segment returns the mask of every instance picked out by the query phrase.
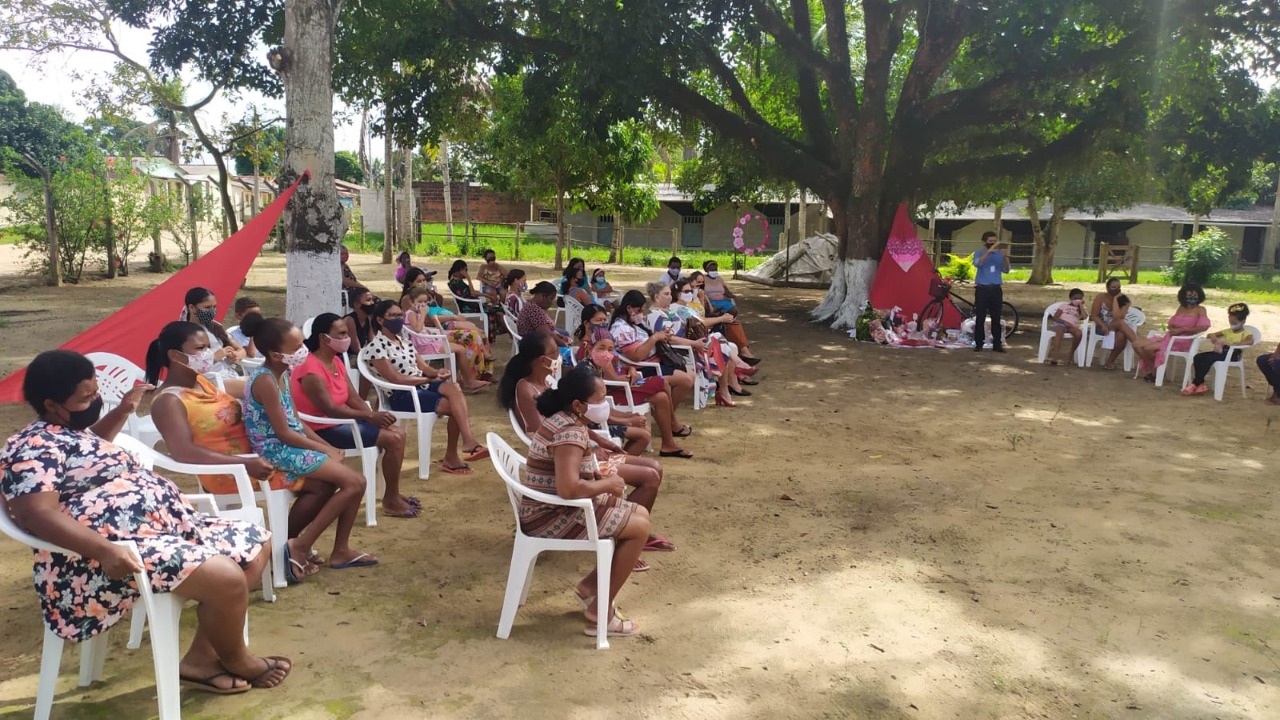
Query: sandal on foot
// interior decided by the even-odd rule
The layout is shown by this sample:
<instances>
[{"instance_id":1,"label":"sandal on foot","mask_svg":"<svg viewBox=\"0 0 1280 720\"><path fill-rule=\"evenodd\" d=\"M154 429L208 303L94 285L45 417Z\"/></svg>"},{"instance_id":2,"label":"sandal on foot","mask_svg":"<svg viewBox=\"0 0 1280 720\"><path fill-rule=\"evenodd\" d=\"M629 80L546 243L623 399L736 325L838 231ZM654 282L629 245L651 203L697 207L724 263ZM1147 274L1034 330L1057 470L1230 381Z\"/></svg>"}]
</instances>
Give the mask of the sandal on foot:
<instances>
[{"instance_id":1,"label":"sandal on foot","mask_svg":"<svg viewBox=\"0 0 1280 720\"><path fill-rule=\"evenodd\" d=\"M451 466L442 461L441 462L441 468L444 472L457 475L470 475L474 472L472 468L465 463L459 466Z\"/></svg>"},{"instance_id":2,"label":"sandal on foot","mask_svg":"<svg viewBox=\"0 0 1280 720\"><path fill-rule=\"evenodd\" d=\"M633 568L632 573L639 573L648 572L651 568L644 560L638 560Z\"/></svg>"},{"instance_id":3,"label":"sandal on foot","mask_svg":"<svg viewBox=\"0 0 1280 720\"><path fill-rule=\"evenodd\" d=\"M370 556L368 553L361 552L349 561L342 563L331 564L330 569L343 569L371 567L379 564L379 560Z\"/></svg>"},{"instance_id":4,"label":"sandal on foot","mask_svg":"<svg viewBox=\"0 0 1280 720\"><path fill-rule=\"evenodd\" d=\"M327 562L318 552L313 549L310 553L307 560L311 564L317 566L324 566Z\"/></svg>"},{"instance_id":5,"label":"sandal on foot","mask_svg":"<svg viewBox=\"0 0 1280 720\"><path fill-rule=\"evenodd\" d=\"M267 669L252 679L247 679L250 687L260 689L269 689L279 686L288 676L292 669L291 661L287 658L279 656L270 656L262 658L267 664ZM273 684L266 684L264 679L269 675L279 669L282 662L290 662L290 667L285 672L284 676L277 682Z\"/></svg>"},{"instance_id":6,"label":"sandal on foot","mask_svg":"<svg viewBox=\"0 0 1280 720\"><path fill-rule=\"evenodd\" d=\"M490 458L490 453L488 448L482 445L477 445L476 447L469 450L467 455L464 456L464 460L468 462L472 462Z\"/></svg>"},{"instance_id":7,"label":"sandal on foot","mask_svg":"<svg viewBox=\"0 0 1280 720\"><path fill-rule=\"evenodd\" d=\"M285 571L287 583L291 585L301 584L307 578L317 573L319 568L309 562L305 563L298 560L292 557L287 543L284 548L284 557L286 561Z\"/></svg>"},{"instance_id":8,"label":"sandal on foot","mask_svg":"<svg viewBox=\"0 0 1280 720\"><path fill-rule=\"evenodd\" d=\"M647 541L643 549L644 551L657 552L672 552L676 550L676 546L667 539L661 536L651 536Z\"/></svg>"},{"instance_id":9,"label":"sandal on foot","mask_svg":"<svg viewBox=\"0 0 1280 720\"><path fill-rule=\"evenodd\" d=\"M681 450L669 451L660 451L660 457L673 457L685 459L691 459L695 456L691 452L685 449L679 449Z\"/></svg>"},{"instance_id":10,"label":"sandal on foot","mask_svg":"<svg viewBox=\"0 0 1280 720\"><path fill-rule=\"evenodd\" d=\"M184 675L179 676L181 687L217 695L230 695L244 693L254 688L248 683L238 687L234 685L235 680L244 680L226 670L204 678L196 678ZM230 677L233 683L232 687L220 687L213 682L222 677Z\"/></svg>"},{"instance_id":11,"label":"sandal on foot","mask_svg":"<svg viewBox=\"0 0 1280 720\"><path fill-rule=\"evenodd\" d=\"M673 436L682 438L691 436L693 433L693 426L685 424L679 429L673 432Z\"/></svg>"},{"instance_id":12,"label":"sandal on foot","mask_svg":"<svg viewBox=\"0 0 1280 720\"><path fill-rule=\"evenodd\" d=\"M383 515L386 517L402 518L409 519L416 518L421 514L421 509L419 506L409 505L404 511L396 512L383 509Z\"/></svg>"},{"instance_id":13,"label":"sandal on foot","mask_svg":"<svg viewBox=\"0 0 1280 720\"><path fill-rule=\"evenodd\" d=\"M637 624L632 620L620 617L616 610L614 616L609 620L606 630L608 637L629 637L638 634L639 628ZM593 622L584 629L585 634L592 637L597 637L598 624Z\"/></svg>"}]
</instances>

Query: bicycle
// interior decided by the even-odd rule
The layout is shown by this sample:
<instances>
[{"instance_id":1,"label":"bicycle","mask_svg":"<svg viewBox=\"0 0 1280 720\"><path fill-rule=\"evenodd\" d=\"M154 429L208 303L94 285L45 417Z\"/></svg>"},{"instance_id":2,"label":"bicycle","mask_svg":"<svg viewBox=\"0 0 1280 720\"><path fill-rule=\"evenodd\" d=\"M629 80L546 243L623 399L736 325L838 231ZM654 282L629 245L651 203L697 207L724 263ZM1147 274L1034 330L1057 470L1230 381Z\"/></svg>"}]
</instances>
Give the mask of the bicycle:
<instances>
[{"instance_id":1,"label":"bicycle","mask_svg":"<svg viewBox=\"0 0 1280 720\"><path fill-rule=\"evenodd\" d=\"M966 320L974 317L974 306L973 302L955 292L951 282L935 277L930 283L929 291L932 298L922 311L919 318L923 327L929 319L934 319L934 326L941 327L946 307L945 303L949 303ZM1013 305L1006 301L1002 303L1001 318L1005 339L1017 331L1020 319L1017 310Z\"/></svg>"}]
</instances>

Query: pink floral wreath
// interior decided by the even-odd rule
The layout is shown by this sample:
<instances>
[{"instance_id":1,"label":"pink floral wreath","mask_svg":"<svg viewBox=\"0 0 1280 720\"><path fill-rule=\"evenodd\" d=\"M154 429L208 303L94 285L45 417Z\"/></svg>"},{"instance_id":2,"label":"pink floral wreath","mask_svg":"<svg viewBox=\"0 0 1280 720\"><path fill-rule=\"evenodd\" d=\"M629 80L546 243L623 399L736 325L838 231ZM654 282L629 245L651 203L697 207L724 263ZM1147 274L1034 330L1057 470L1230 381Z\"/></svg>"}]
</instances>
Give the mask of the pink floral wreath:
<instances>
[{"instance_id":1,"label":"pink floral wreath","mask_svg":"<svg viewBox=\"0 0 1280 720\"><path fill-rule=\"evenodd\" d=\"M733 231L733 244L736 250L747 255L751 255L764 252L767 248L771 236L767 218L762 215L752 215L748 213L741 217ZM759 220L764 233L762 243L756 248L747 248L744 241L744 228L754 219Z\"/></svg>"}]
</instances>

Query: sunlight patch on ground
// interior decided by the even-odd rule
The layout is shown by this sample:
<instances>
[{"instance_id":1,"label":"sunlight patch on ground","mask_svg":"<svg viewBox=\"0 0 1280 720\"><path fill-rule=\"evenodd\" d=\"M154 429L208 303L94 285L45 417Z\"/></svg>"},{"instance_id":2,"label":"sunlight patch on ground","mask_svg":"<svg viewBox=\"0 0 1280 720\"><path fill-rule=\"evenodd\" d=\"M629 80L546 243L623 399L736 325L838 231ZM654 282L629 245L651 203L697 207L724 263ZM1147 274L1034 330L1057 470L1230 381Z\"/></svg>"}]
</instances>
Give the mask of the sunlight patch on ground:
<instances>
[{"instance_id":1,"label":"sunlight patch on ground","mask_svg":"<svg viewBox=\"0 0 1280 720\"><path fill-rule=\"evenodd\" d=\"M1231 687L1207 682L1182 672L1175 666L1155 657L1130 655L1125 656L1109 654L1093 659L1093 666L1116 682L1129 687L1135 694L1135 704L1141 707L1153 705L1167 707L1178 706L1186 716L1211 717L1263 717L1257 704L1251 696L1258 693L1254 688L1263 687L1251 681L1243 687Z\"/></svg>"},{"instance_id":2,"label":"sunlight patch on ground","mask_svg":"<svg viewBox=\"0 0 1280 720\"><path fill-rule=\"evenodd\" d=\"M1085 427L1108 427L1117 425L1119 421L1114 418L1088 419L1071 416L1058 410L1024 408L1016 411L1013 416L1019 419L1043 422L1047 424L1057 421L1067 421Z\"/></svg>"}]
</instances>

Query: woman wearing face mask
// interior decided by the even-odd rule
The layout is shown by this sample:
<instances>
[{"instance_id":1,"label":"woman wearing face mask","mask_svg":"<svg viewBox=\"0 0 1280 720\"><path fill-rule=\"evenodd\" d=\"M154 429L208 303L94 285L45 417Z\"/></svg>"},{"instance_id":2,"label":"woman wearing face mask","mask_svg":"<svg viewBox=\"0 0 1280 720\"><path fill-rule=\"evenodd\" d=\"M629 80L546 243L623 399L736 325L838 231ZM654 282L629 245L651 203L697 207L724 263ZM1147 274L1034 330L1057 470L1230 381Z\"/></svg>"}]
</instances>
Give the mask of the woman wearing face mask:
<instances>
[{"instance_id":1,"label":"woman wearing face mask","mask_svg":"<svg viewBox=\"0 0 1280 720\"><path fill-rule=\"evenodd\" d=\"M1133 348L1138 357L1139 366L1143 379L1155 383L1156 369L1165 362L1167 354L1171 350L1184 353L1191 347L1195 337L1210 329L1210 321L1206 310L1203 306L1204 294L1203 289L1195 283L1186 283L1178 291L1178 306L1167 322L1167 332L1147 338L1138 338L1133 341Z\"/></svg>"},{"instance_id":2,"label":"woman wearing face mask","mask_svg":"<svg viewBox=\"0 0 1280 720\"><path fill-rule=\"evenodd\" d=\"M447 329L442 320L455 316L444 316L431 313L430 294L426 288L416 287L410 291L411 310L405 311L405 327L414 333L409 336L417 352L422 355L436 355L450 352L454 354L461 384L467 393L476 392L490 385L493 378L492 372L493 360L482 332L453 325L453 329Z\"/></svg>"},{"instance_id":3,"label":"woman wearing face mask","mask_svg":"<svg viewBox=\"0 0 1280 720\"><path fill-rule=\"evenodd\" d=\"M720 312L728 313L737 316L736 297L729 289L718 273L718 263L712 259L704 262L703 267L706 277L703 289L712 306Z\"/></svg>"},{"instance_id":4,"label":"woman wearing face mask","mask_svg":"<svg viewBox=\"0 0 1280 720\"><path fill-rule=\"evenodd\" d=\"M240 377L240 372L235 364L246 357L245 352L226 332L222 325L216 321L217 314L217 299L207 288L195 287L188 291L184 299L184 307L179 316L179 320L197 323L207 331L210 344L214 351L214 364L209 373L227 378Z\"/></svg>"},{"instance_id":5,"label":"woman wearing face mask","mask_svg":"<svg viewBox=\"0 0 1280 720\"><path fill-rule=\"evenodd\" d=\"M558 284L559 295L562 296L568 294L571 280L579 270L585 269L585 261L581 258L575 257L570 259L563 272L562 277Z\"/></svg>"},{"instance_id":6,"label":"woman wearing face mask","mask_svg":"<svg viewBox=\"0 0 1280 720\"><path fill-rule=\"evenodd\" d=\"M377 565L378 557L350 548L350 536L366 484L363 475L343 464L344 454L324 441L296 416L288 375L290 370L301 365L309 355L300 330L285 320L277 318L264 319L251 316L253 322L243 328L263 354L264 363L249 377L242 401L246 428L253 450L292 479L303 476L307 478L290 513L290 534L298 533L286 546L287 573L291 582L299 582L320 570L312 559L313 547L323 531L336 522L334 544L327 564L332 570Z\"/></svg>"},{"instance_id":7,"label":"woman wearing face mask","mask_svg":"<svg viewBox=\"0 0 1280 720\"><path fill-rule=\"evenodd\" d=\"M450 474L470 475L473 471L467 463L489 457L489 451L475 439L470 425L468 405L457 382L448 382L451 374L446 370L436 370L420 357L411 343L403 338L404 314L398 305L385 300L374 308L374 319L378 332L369 345L367 358L371 372L389 383L415 387L418 401L417 407L423 412L434 412L448 418L447 443L445 455L441 462L442 469ZM394 391L388 397L389 407L398 412L411 412L415 410L414 398L406 391ZM465 459L459 455L459 440L465 450Z\"/></svg>"},{"instance_id":8,"label":"woman wearing face mask","mask_svg":"<svg viewBox=\"0 0 1280 720\"><path fill-rule=\"evenodd\" d=\"M586 286L587 281L584 267L579 267L567 277L566 290L563 294L567 297L571 297L579 302L582 306L593 304L593 300Z\"/></svg>"},{"instance_id":9,"label":"woman wearing face mask","mask_svg":"<svg viewBox=\"0 0 1280 720\"><path fill-rule=\"evenodd\" d=\"M569 499L591 498L600 535L614 539L615 547L610 574L607 632L611 636L631 636L640 630L635 622L617 615L614 604L618 593L636 567L649 536L649 514L643 506L624 498L626 484L608 465L599 463L591 451L591 435L586 425L585 414L589 405L603 401L605 397L604 383L586 367L569 372L560 382L557 389L544 389L537 398L537 412L545 418L531 435L526 471L521 480L525 487ZM534 537L562 539L586 538L586 529L579 509L540 503L528 498L522 498L519 513L522 531ZM593 570L577 584L574 594L586 613L588 636L596 633L596 574Z\"/></svg>"},{"instance_id":10,"label":"woman wearing face mask","mask_svg":"<svg viewBox=\"0 0 1280 720\"><path fill-rule=\"evenodd\" d=\"M336 314L324 313L313 319L311 335L304 341L309 353L303 363L289 372L291 394L298 410L305 415L355 420L364 447L376 447L383 452L382 467L386 485L382 505L384 514L391 517L414 518L420 513L420 502L417 498L400 495L399 485L405 447L406 434L391 413L376 412L357 395L342 357L349 348L351 340L345 325ZM304 421L321 440L338 449L348 450L356 448L352 426Z\"/></svg>"},{"instance_id":11,"label":"woman wearing face mask","mask_svg":"<svg viewBox=\"0 0 1280 720\"><path fill-rule=\"evenodd\" d=\"M24 399L37 412L37 419L13 436L0 452L0 485L9 513L20 527L39 538L66 548L76 554L37 553L33 572L47 628L61 638L78 642L98 636L118 623L139 599L132 574L146 566L153 591L199 602L198 630L178 668L183 685L216 694L232 694L280 685L292 669L287 657L258 657L249 652L243 638L249 588L258 583L268 557L270 534L258 526L236 520L208 517L194 510L174 483L142 466L132 455L112 443L148 386L140 386L127 393L118 407L103 415L93 362L73 351L55 350L39 354L28 367L23 384ZM143 562L131 551L112 541L134 541Z\"/></svg>"},{"instance_id":12,"label":"woman wearing face mask","mask_svg":"<svg viewBox=\"0 0 1280 720\"><path fill-rule=\"evenodd\" d=\"M701 328L701 337L694 339L685 336L690 327L675 309L672 303L672 291L676 283L669 285L651 284L651 309L648 319L650 326L671 333L669 340L672 344L690 347L694 350L696 367L705 377L714 379L717 386L715 401L717 406L736 407L729 395L750 396L750 392L743 389L737 375L736 348L724 348L716 336L707 336L705 327Z\"/></svg>"},{"instance_id":13,"label":"woman wearing face mask","mask_svg":"<svg viewBox=\"0 0 1280 720\"><path fill-rule=\"evenodd\" d=\"M602 306L608 311L612 311L616 305L614 290L606 278L604 268L596 268L592 273L589 289L594 299L595 303Z\"/></svg>"},{"instance_id":14,"label":"woman wearing face mask","mask_svg":"<svg viewBox=\"0 0 1280 720\"><path fill-rule=\"evenodd\" d=\"M448 289L457 297L464 300L459 306L459 312L484 312L488 317L488 339L490 343L494 342L498 334L507 332L502 317L504 313L502 304L495 298L477 294L472 284L467 263L459 259L454 262L449 271ZM473 300L470 304L465 300Z\"/></svg>"},{"instance_id":15,"label":"woman wearing face mask","mask_svg":"<svg viewBox=\"0 0 1280 720\"><path fill-rule=\"evenodd\" d=\"M709 327L713 325L738 347L739 355L743 362L753 367L760 363L761 359L752 352L743 324L736 316L728 313L715 312L710 317L706 311L709 306L715 310L705 292L706 275L699 271L695 271L688 277L688 288L675 296L676 302L687 307L695 313L703 323Z\"/></svg>"},{"instance_id":16,"label":"woman wearing face mask","mask_svg":"<svg viewBox=\"0 0 1280 720\"><path fill-rule=\"evenodd\" d=\"M669 340L672 335L665 331L653 331L645 324L644 311L645 303L644 296L639 290L630 290L622 296L612 318L609 330L614 339L617 352L633 362L655 362L660 365L662 374L671 393L673 407L677 407L690 393L694 386L694 377L682 366L676 366L656 356L657 343ZM688 425L679 425L673 432L673 437L689 437L694 429Z\"/></svg>"},{"instance_id":17,"label":"woman wearing face mask","mask_svg":"<svg viewBox=\"0 0 1280 720\"><path fill-rule=\"evenodd\" d=\"M538 397L554 383L562 368L558 349L553 340L544 332L538 331L522 338L517 353L509 363L499 389L499 402L505 409L513 410L524 432L531 438L547 419L540 412ZM595 416L586 426L590 439L600 450L598 461L620 476L629 485L635 488L629 499L651 511L662 481L662 467L657 461L630 455L606 435L609 412L607 395L593 400L583 414ZM664 538L653 536L647 543L647 549L654 551L672 551L675 547ZM590 423L604 420L603 431L592 430ZM641 561L635 568L636 573L647 571L649 567Z\"/></svg>"}]
</instances>

